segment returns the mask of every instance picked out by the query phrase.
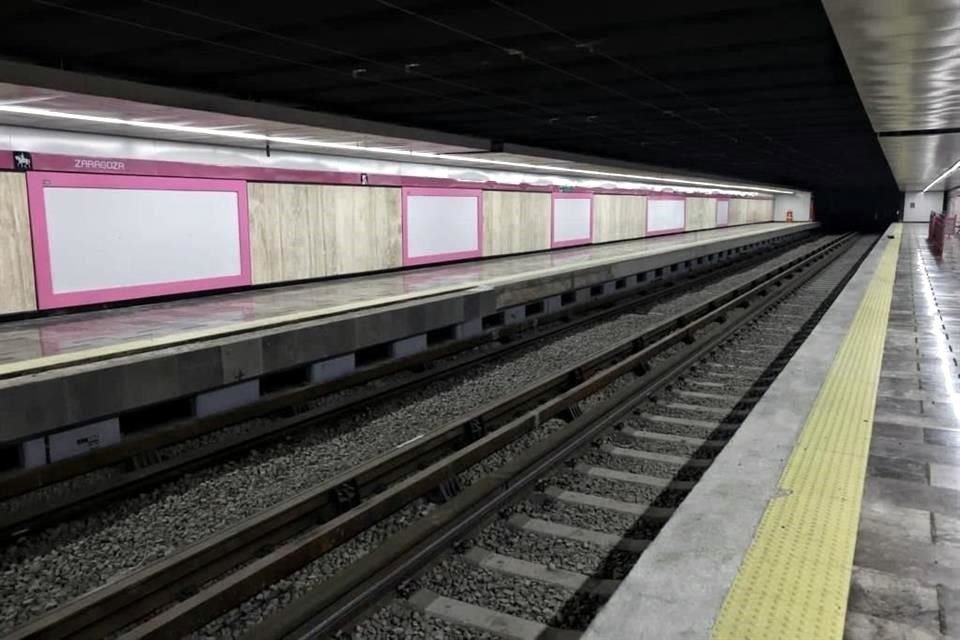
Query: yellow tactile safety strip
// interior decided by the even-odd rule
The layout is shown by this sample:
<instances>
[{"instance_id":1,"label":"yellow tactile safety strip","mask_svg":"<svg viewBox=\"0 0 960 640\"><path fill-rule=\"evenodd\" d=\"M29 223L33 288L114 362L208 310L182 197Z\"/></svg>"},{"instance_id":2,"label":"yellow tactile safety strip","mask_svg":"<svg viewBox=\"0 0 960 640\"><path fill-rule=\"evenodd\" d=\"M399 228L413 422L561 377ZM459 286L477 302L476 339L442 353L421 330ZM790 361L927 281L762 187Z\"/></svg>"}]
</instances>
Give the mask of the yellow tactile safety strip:
<instances>
[{"instance_id":1,"label":"yellow tactile safety strip","mask_svg":"<svg viewBox=\"0 0 960 640\"><path fill-rule=\"evenodd\" d=\"M751 545L713 627L713 640L829 640L842 638L878 384L901 235L899 224L890 229L896 236L886 247L858 310L817 397L781 477L777 496L770 501Z\"/></svg>"}]
</instances>

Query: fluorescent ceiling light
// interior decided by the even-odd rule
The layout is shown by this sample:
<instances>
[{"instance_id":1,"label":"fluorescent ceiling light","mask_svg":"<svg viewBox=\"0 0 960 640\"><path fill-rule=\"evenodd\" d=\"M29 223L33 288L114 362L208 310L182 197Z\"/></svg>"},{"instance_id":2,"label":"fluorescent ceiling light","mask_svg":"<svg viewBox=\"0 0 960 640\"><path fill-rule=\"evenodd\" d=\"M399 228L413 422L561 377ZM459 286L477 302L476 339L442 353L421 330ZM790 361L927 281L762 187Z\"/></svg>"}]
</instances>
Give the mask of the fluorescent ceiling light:
<instances>
[{"instance_id":1,"label":"fluorescent ceiling light","mask_svg":"<svg viewBox=\"0 0 960 640\"><path fill-rule=\"evenodd\" d=\"M794 194L791 190L699 180L613 172L490 159L467 155L451 155L383 147L367 147L352 143L327 142L246 132L233 130L173 124L73 113L13 104L0 105L0 112L145 129L167 131L181 133L311 148L332 149L409 158L425 159L441 164L499 166L515 169L523 169L567 175L654 182L656 187L676 186L719 190L733 190L771 194Z\"/></svg>"},{"instance_id":2,"label":"fluorescent ceiling light","mask_svg":"<svg viewBox=\"0 0 960 640\"><path fill-rule=\"evenodd\" d=\"M960 168L960 160L959 160L927 185L922 191L922 193L926 193L929 190L936 184L945 178L959 168Z\"/></svg>"}]
</instances>

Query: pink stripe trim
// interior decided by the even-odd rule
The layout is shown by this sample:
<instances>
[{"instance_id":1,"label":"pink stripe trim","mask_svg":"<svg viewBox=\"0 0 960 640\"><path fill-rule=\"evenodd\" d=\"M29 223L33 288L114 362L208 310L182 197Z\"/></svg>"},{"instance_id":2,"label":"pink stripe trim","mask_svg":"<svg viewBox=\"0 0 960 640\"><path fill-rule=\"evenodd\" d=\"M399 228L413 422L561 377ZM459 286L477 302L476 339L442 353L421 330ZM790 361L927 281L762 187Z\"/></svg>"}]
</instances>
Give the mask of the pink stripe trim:
<instances>
[{"instance_id":1,"label":"pink stripe trim","mask_svg":"<svg viewBox=\"0 0 960 640\"><path fill-rule=\"evenodd\" d=\"M551 185L513 184L490 181L468 182L451 179L379 174L368 174L365 183L362 173L252 166L229 166L172 161L83 156L43 153L32 154L34 170L76 173L240 180L270 182L283 182L408 187L415 188L467 188L552 193L559 191L560 187ZM653 191L633 189L587 189L578 187L563 193L589 193L635 195L654 197L678 197ZM10 151L0 151L0 169L13 167Z\"/></svg>"},{"instance_id":2,"label":"pink stripe trim","mask_svg":"<svg viewBox=\"0 0 960 640\"><path fill-rule=\"evenodd\" d=\"M45 309L74 306L137 298L141 298L247 285L251 284L251 263L249 239L249 214L245 182L202 179L193 180L168 178L29 172L27 176L29 211L34 253L38 308ZM57 294L53 289L51 260L45 206L44 187L63 187L143 190L214 191L234 192L237 196L238 208L238 239L241 271L238 275L90 290Z\"/></svg>"},{"instance_id":3,"label":"pink stripe trim","mask_svg":"<svg viewBox=\"0 0 960 640\"><path fill-rule=\"evenodd\" d=\"M550 222L551 248L559 248L584 245L592 243L593 235L594 213L593 196L592 192L551 192L551 215ZM555 238L555 204L558 200L569 199L589 200L589 231L587 236L580 238L558 241Z\"/></svg>"},{"instance_id":4,"label":"pink stripe trim","mask_svg":"<svg viewBox=\"0 0 960 640\"><path fill-rule=\"evenodd\" d=\"M686 197L670 194L654 194L648 196L648 200L652 199L657 200L676 200L683 201L684 205L683 210L683 221L680 227L651 231L649 228L650 215L648 210L645 222L645 233L644 237L650 237L684 232L686 229Z\"/></svg>"},{"instance_id":5,"label":"pink stripe trim","mask_svg":"<svg viewBox=\"0 0 960 640\"><path fill-rule=\"evenodd\" d=\"M482 257L483 239L483 224L482 191L478 189L432 188L417 187L417 188L403 187L401 197L401 207L402 261L404 266L412 266ZM472 250L413 256L410 256L408 242L409 238L408 205L408 200L410 196L461 197L471 197L476 198L476 218L477 222L476 239L476 248Z\"/></svg>"},{"instance_id":6,"label":"pink stripe trim","mask_svg":"<svg viewBox=\"0 0 960 640\"><path fill-rule=\"evenodd\" d=\"M33 170L68 173L122 175L132 175L202 179L265 181L276 182L319 182L331 184L361 184L361 174L329 171L315 171L265 167L226 166L182 162L76 156L53 154L33 154Z\"/></svg>"}]
</instances>

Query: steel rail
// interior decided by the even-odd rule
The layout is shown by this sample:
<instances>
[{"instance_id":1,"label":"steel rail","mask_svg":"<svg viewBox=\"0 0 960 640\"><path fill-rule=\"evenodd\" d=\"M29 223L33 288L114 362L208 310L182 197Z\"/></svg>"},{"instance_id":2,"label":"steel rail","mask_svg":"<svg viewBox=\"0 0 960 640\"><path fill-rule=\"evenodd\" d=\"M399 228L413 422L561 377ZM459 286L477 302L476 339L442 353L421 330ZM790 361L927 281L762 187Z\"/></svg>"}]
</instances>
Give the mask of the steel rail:
<instances>
[{"instance_id":1,"label":"steel rail","mask_svg":"<svg viewBox=\"0 0 960 640\"><path fill-rule=\"evenodd\" d=\"M766 259L766 255L757 255L744 262L735 262L721 270L682 281L671 281L663 287L641 292L625 292L591 305L582 305L537 317L528 325L503 328L492 335L438 348L354 374L348 378L276 395L252 405L209 417L172 425L88 455L36 468L19 471L0 479L0 499L12 497L101 468L129 462L152 448L170 446L251 419L303 404L320 394L344 390L415 367L429 367L432 359L446 357L494 340L503 340L504 344L480 354L430 368L409 379L396 381L322 408L303 411L256 430L235 435L172 458L130 470L116 477L57 498L0 514L0 542L62 522L116 500L145 491L181 476L239 456L252 449L259 448L297 431L333 421L355 412L417 390L435 382L528 347L533 343L573 331L581 326L652 304L662 297L693 286L725 277L728 273ZM516 338L520 330L548 322L558 323Z\"/></svg>"}]
</instances>

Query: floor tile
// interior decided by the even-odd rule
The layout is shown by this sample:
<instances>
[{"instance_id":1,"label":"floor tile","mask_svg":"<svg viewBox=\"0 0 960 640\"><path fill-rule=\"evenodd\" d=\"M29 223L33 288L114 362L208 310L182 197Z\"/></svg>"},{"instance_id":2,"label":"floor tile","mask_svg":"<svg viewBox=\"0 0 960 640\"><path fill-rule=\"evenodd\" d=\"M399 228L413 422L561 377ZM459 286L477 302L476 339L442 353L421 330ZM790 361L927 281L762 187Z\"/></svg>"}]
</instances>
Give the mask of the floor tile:
<instances>
[{"instance_id":1,"label":"floor tile","mask_svg":"<svg viewBox=\"0 0 960 640\"><path fill-rule=\"evenodd\" d=\"M924 432L924 439L927 444L952 447L960 447L960 431L952 431L940 429L926 429Z\"/></svg>"},{"instance_id":2,"label":"floor tile","mask_svg":"<svg viewBox=\"0 0 960 640\"><path fill-rule=\"evenodd\" d=\"M849 603L849 610L889 620L916 628L922 628L934 633L940 633L940 621L938 595L936 588L889 573L854 566Z\"/></svg>"},{"instance_id":3,"label":"floor tile","mask_svg":"<svg viewBox=\"0 0 960 640\"><path fill-rule=\"evenodd\" d=\"M901 539L914 544L930 544L933 540L931 528L931 517L929 512L912 508L898 506L880 502L874 502L865 496L861 510L861 517L859 525L861 531L867 531L876 537L896 539Z\"/></svg>"},{"instance_id":4,"label":"floor tile","mask_svg":"<svg viewBox=\"0 0 960 640\"><path fill-rule=\"evenodd\" d=\"M868 475L878 477L891 478L926 484L928 483L928 468L927 464L905 459L890 458L874 455L870 455L868 462Z\"/></svg>"},{"instance_id":5,"label":"floor tile","mask_svg":"<svg viewBox=\"0 0 960 640\"><path fill-rule=\"evenodd\" d=\"M941 629L943 633L952 638L960 638L960 585L950 586L940 585L938 588L938 598L941 611L942 625Z\"/></svg>"},{"instance_id":6,"label":"floor tile","mask_svg":"<svg viewBox=\"0 0 960 640\"><path fill-rule=\"evenodd\" d=\"M929 465L930 473L930 483L932 486L956 490L960 490L960 466L946 465L938 464L934 463Z\"/></svg>"},{"instance_id":7,"label":"floor tile","mask_svg":"<svg viewBox=\"0 0 960 640\"><path fill-rule=\"evenodd\" d=\"M844 639L849 640L941 640L942 636L938 633L933 633L927 630L913 628L885 619L856 612L848 612L846 617Z\"/></svg>"},{"instance_id":8,"label":"floor tile","mask_svg":"<svg viewBox=\"0 0 960 640\"><path fill-rule=\"evenodd\" d=\"M884 477L871 477L867 483L864 495L873 501L882 502L887 502L903 507L909 507L939 513L953 517L960 517L960 491L931 486L919 483Z\"/></svg>"},{"instance_id":9,"label":"floor tile","mask_svg":"<svg viewBox=\"0 0 960 640\"><path fill-rule=\"evenodd\" d=\"M934 513L932 517L932 530L935 543L945 545L952 545L960 548L960 519L951 517L941 514Z\"/></svg>"},{"instance_id":10,"label":"floor tile","mask_svg":"<svg viewBox=\"0 0 960 640\"><path fill-rule=\"evenodd\" d=\"M904 458L920 462L960 465L960 453L955 447L945 447L894 439L875 435L871 443L871 453L894 458Z\"/></svg>"},{"instance_id":11,"label":"floor tile","mask_svg":"<svg viewBox=\"0 0 960 640\"><path fill-rule=\"evenodd\" d=\"M960 584L960 547L949 544L921 544L901 539L890 538L861 527L856 550L854 564L861 567L894 574L930 586L941 584Z\"/></svg>"}]
</instances>

